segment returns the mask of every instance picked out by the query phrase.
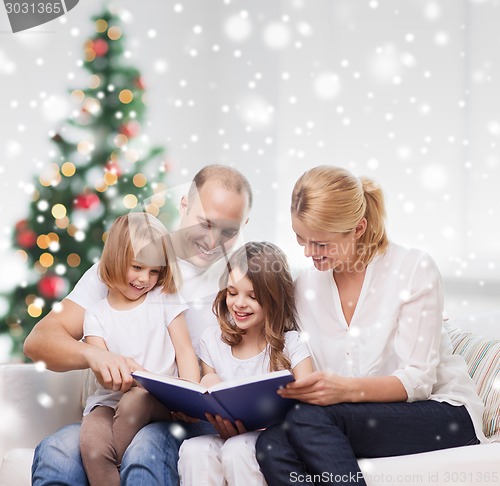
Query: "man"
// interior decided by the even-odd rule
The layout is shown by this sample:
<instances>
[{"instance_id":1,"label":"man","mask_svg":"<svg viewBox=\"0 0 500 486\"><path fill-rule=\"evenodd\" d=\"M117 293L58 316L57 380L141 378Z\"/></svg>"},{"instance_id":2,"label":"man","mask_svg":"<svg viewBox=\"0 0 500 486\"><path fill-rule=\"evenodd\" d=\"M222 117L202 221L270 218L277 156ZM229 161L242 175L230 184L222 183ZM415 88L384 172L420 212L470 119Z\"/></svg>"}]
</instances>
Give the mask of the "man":
<instances>
[{"instance_id":1,"label":"man","mask_svg":"<svg viewBox=\"0 0 500 486\"><path fill-rule=\"evenodd\" d=\"M234 246L241 228L247 223L252 201L252 193L249 183L241 173L229 167L213 165L202 169L194 178L188 194L181 199L181 218L179 229L171 236L184 282L180 292L189 308L185 315L195 349L201 333L208 325L217 325L211 309L214 296L218 290L218 278L221 269L214 270L218 263L224 264L223 256ZM62 311L52 311L34 327L24 344L24 353L34 361L44 361L49 369L56 371L91 368L99 382L105 387L126 392L132 384L131 371L142 368L134 360L82 342L85 309L106 296L107 287L99 280L96 263L81 279L70 294L62 302ZM136 485L165 484L178 484L177 455L180 444L184 438L210 432L212 428L205 422L186 423L176 422L172 424L155 422L143 428L136 436L124 455L120 470L122 484ZM33 485L58 484L78 485L87 483L79 452L79 424L73 424L62 429L40 443L35 453L32 471Z\"/></svg>"}]
</instances>

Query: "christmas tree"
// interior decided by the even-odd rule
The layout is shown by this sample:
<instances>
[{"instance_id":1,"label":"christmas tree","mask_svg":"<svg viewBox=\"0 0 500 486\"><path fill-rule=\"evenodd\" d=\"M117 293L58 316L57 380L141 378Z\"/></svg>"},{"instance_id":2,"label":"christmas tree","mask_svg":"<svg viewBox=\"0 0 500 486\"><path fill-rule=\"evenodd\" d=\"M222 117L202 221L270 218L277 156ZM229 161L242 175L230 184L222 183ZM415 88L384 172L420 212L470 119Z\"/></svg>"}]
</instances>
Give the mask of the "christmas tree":
<instances>
[{"instance_id":1,"label":"christmas tree","mask_svg":"<svg viewBox=\"0 0 500 486\"><path fill-rule=\"evenodd\" d=\"M106 7L103 14L94 18L95 34L84 43L83 64L89 74L87 88L72 90L70 96L78 108L52 138L59 152L58 159L47 165L34 182L35 187L27 218L17 223L13 235L13 245L29 269L29 279L11 291L7 297L9 308L0 323L0 332L8 332L14 341L13 355L22 355L22 343L37 321L54 309L87 269L99 259L109 226L117 216L132 210L145 210L157 216L166 224L174 212L164 194L165 165L161 161L162 147L146 148L140 136L145 112L145 87L140 71L123 63L124 39L119 15Z\"/></svg>"}]
</instances>

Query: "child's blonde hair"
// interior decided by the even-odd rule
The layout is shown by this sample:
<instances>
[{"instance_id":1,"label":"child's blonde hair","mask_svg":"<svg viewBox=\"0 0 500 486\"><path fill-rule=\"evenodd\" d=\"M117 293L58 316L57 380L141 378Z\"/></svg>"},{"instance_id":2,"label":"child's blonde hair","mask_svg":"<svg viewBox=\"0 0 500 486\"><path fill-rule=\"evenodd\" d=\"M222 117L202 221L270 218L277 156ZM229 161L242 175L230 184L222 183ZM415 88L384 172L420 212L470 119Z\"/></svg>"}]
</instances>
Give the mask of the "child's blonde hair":
<instances>
[{"instance_id":1,"label":"child's blonde hair","mask_svg":"<svg viewBox=\"0 0 500 486\"><path fill-rule=\"evenodd\" d=\"M294 285L285 254L275 245L268 242L250 242L241 247L232 255L220 280L220 288L213 305L213 311L218 319L222 333L222 340L227 344L232 346L241 342L242 336L245 332L237 327L232 320L226 302L229 275L233 269L237 268L252 282L256 300L263 309L265 320L264 331L265 339L269 346L270 366L269 372L281 369L291 369L290 361L283 352L285 342L284 333L296 328L296 309L294 295Z\"/></svg>"},{"instance_id":2,"label":"child's blonde hair","mask_svg":"<svg viewBox=\"0 0 500 486\"><path fill-rule=\"evenodd\" d=\"M357 243L356 261L367 265L377 253L383 254L389 245L385 227L385 208L382 190L376 183L365 177L358 178L346 169L330 166L318 166L304 173L297 181L292 192L291 205L291 212L301 220L309 229L334 233L347 233L353 230L363 217L368 221L366 230Z\"/></svg>"},{"instance_id":3,"label":"child's blonde hair","mask_svg":"<svg viewBox=\"0 0 500 486\"><path fill-rule=\"evenodd\" d=\"M168 233L164 225L151 214L144 212L133 212L117 218L110 228L99 264L99 274L102 281L110 288L115 288L126 285L127 270L133 260L149 266L159 266L161 269L156 287L161 287L165 293L175 293L180 284L180 276Z\"/></svg>"}]
</instances>

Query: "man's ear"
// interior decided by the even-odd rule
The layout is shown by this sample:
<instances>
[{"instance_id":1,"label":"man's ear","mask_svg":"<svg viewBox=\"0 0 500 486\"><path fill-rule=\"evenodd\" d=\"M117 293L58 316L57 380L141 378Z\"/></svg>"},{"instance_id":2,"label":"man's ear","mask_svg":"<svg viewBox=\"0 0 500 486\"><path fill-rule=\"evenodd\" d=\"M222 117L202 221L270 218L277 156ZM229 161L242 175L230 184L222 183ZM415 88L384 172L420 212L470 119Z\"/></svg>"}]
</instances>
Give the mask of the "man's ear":
<instances>
[{"instance_id":1,"label":"man's ear","mask_svg":"<svg viewBox=\"0 0 500 486\"><path fill-rule=\"evenodd\" d=\"M355 239L358 239L362 237L365 232L367 228L367 222L366 218L362 218L358 223L355 228Z\"/></svg>"},{"instance_id":2,"label":"man's ear","mask_svg":"<svg viewBox=\"0 0 500 486\"><path fill-rule=\"evenodd\" d=\"M186 195L183 195L180 202L180 210L181 216L185 216L187 214L188 206L188 200Z\"/></svg>"}]
</instances>

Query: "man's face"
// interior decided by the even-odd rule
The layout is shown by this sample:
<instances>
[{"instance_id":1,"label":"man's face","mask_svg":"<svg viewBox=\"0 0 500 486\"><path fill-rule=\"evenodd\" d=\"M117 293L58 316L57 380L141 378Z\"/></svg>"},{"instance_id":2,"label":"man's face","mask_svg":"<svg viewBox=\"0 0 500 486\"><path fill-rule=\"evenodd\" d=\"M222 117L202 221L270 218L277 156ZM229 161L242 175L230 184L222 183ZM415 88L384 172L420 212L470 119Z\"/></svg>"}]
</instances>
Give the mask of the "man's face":
<instances>
[{"instance_id":1,"label":"man's face","mask_svg":"<svg viewBox=\"0 0 500 486\"><path fill-rule=\"evenodd\" d=\"M216 181L207 181L198 192L193 195L189 201L184 198L181 202L181 221L178 229L175 233L175 246L177 256L190 262L197 267L205 268L223 256L225 251L229 251L236 242L240 229L247 221L248 197L245 193L241 194L221 187Z\"/></svg>"}]
</instances>

